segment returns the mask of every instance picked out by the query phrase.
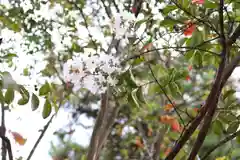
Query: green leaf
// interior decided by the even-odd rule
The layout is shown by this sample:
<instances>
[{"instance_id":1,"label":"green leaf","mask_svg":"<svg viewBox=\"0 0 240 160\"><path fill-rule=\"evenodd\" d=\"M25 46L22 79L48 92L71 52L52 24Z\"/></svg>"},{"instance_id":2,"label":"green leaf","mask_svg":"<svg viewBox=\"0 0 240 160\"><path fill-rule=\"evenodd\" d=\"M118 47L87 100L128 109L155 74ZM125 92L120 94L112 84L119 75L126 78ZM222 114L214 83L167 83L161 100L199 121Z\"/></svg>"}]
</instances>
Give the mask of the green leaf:
<instances>
[{"instance_id":1,"label":"green leaf","mask_svg":"<svg viewBox=\"0 0 240 160\"><path fill-rule=\"evenodd\" d=\"M87 159L86 155L82 155L81 158L81 160L87 160Z\"/></svg>"},{"instance_id":2,"label":"green leaf","mask_svg":"<svg viewBox=\"0 0 240 160\"><path fill-rule=\"evenodd\" d=\"M189 45L190 47L194 47L198 45L203 42L203 37L202 32L198 31L199 30L195 30L192 35L191 40Z\"/></svg>"},{"instance_id":3,"label":"green leaf","mask_svg":"<svg viewBox=\"0 0 240 160\"><path fill-rule=\"evenodd\" d=\"M3 99L5 99L5 103L10 104L14 99L14 90L12 88L8 88L5 94L5 98Z\"/></svg>"},{"instance_id":4,"label":"green leaf","mask_svg":"<svg viewBox=\"0 0 240 160\"><path fill-rule=\"evenodd\" d=\"M175 98L176 95L176 97L182 94L181 93L180 87L177 83L173 82L174 83L170 83L168 86L169 89L171 93Z\"/></svg>"},{"instance_id":5,"label":"green leaf","mask_svg":"<svg viewBox=\"0 0 240 160\"><path fill-rule=\"evenodd\" d=\"M168 136L175 141L176 139L177 141L179 137L179 133L175 132L170 132L169 131Z\"/></svg>"},{"instance_id":6,"label":"green leaf","mask_svg":"<svg viewBox=\"0 0 240 160\"><path fill-rule=\"evenodd\" d=\"M211 65L215 63L215 56L211 54L207 53L204 53L203 56L203 65Z\"/></svg>"},{"instance_id":7,"label":"green leaf","mask_svg":"<svg viewBox=\"0 0 240 160\"><path fill-rule=\"evenodd\" d=\"M194 55L195 52L192 50L188 51L184 54L184 57L187 59L185 60L189 60L187 61L191 60Z\"/></svg>"},{"instance_id":8,"label":"green leaf","mask_svg":"<svg viewBox=\"0 0 240 160\"><path fill-rule=\"evenodd\" d=\"M233 93L237 92L233 89L231 89L227 91L225 93L224 91L223 97L224 101L228 96L235 94Z\"/></svg>"},{"instance_id":9,"label":"green leaf","mask_svg":"<svg viewBox=\"0 0 240 160\"><path fill-rule=\"evenodd\" d=\"M133 60L132 65L135 66L136 66L142 63L143 61L144 63L144 59L141 55L140 57Z\"/></svg>"},{"instance_id":10,"label":"green leaf","mask_svg":"<svg viewBox=\"0 0 240 160\"><path fill-rule=\"evenodd\" d=\"M229 124L237 120L237 118L234 114L230 113L229 114L223 113L225 117L228 121L228 125Z\"/></svg>"},{"instance_id":11,"label":"green leaf","mask_svg":"<svg viewBox=\"0 0 240 160\"><path fill-rule=\"evenodd\" d=\"M193 62L194 64L200 67L202 66L202 60L203 62L201 52L197 51L194 53Z\"/></svg>"},{"instance_id":12,"label":"green leaf","mask_svg":"<svg viewBox=\"0 0 240 160\"><path fill-rule=\"evenodd\" d=\"M13 53L9 53L9 54L3 56L0 58L7 59L12 59L14 57L19 57L17 55Z\"/></svg>"},{"instance_id":13,"label":"green leaf","mask_svg":"<svg viewBox=\"0 0 240 160\"><path fill-rule=\"evenodd\" d=\"M219 140L218 136L217 136L214 134L208 134L205 139L204 144L206 146L212 146L218 142L219 142Z\"/></svg>"},{"instance_id":14,"label":"green leaf","mask_svg":"<svg viewBox=\"0 0 240 160\"><path fill-rule=\"evenodd\" d=\"M42 86L41 87L39 90L39 96L47 95L50 91L50 86L48 82L47 82Z\"/></svg>"},{"instance_id":15,"label":"green leaf","mask_svg":"<svg viewBox=\"0 0 240 160\"><path fill-rule=\"evenodd\" d=\"M122 78L124 79L127 84L127 87L131 90L138 87L136 83L132 74L131 70L127 70L129 71L125 72Z\"/></svg>"},{"instance_id":16,"label":"green leaf","mask_svg":"<svg viewBox=\"0 0 240 160\"><path fill-rule=\"evenodd\" d=\"M208 0L205 0L204 4L203 4L205 8L209 8L214 9L218 7L218 4Z\"/></svg>"},{"instance_id":17,"label":"green leaf","mask_svg":"<svg viewBox=\"0 0 240 160\"><path fill-rule=\"evenodd\" d=\"M140 107L140 106L136 98L136 93L137 89L134 90L130 93L128 95L128 103L133 107L141 108Z\"/></svg>"},{"instance_id":18,"label":"green leaf","mask_svg":"<svg viewBox=\"0 0 240 160\"><path fill-rule=\"evenodd\" d=\"M177 160L181 160L186 159L185 155L186 156L185 150L184 152L183 148L182 150L180 150L175 159Z\"/></svg>"},{"instance_id":19,"label":"green leaf","mask_svg":"<svg viewBox=\"0 0 240 160\"><path fill-rule=\"evenodd\" d=\"M135 23L135 28L139 28L141 24L142 24L150 20L150 18L152 17L148 16L145 18L140 20Z\"/></svg>"},{"instance_id":20,"label":"green leaf","mask_svg":"<svg viewBox=\"0 0 240 160\"><path fill-rule=\"evenodd\" d=\"M184 78L189 74L188 71L184 70L179 70L179 71L175 73L174 80L175 81L176 81L180 80Z\"/></svg>"},{"instance_id":21,"label":"green leaf","mask_svg":"<svg viewBox=\"0 0 240 160\"><path fill-rule=\"evenodd\" d=\"M188 38L187 38L183 38L181 39L176 43L178 43L178 47L179 45L180 47L184 45L187 39L188 41Z\"/></svg>"},{"instance_id":22,"label":"green leaf","mask_svg":"<svg viewBox=\"0 0 240 160\"><path fill-rule=\"evenodd\" d=\"M146 101L143 94L143 88L141 87L139 87L136 92L136 96L139 102L142 102L140 103L146 104Z\"/></svg>"},{"instance_id":23,"label":"green leaf","mask_svg":"<svg viewBox=\"0 0 240 160\"><path fill-rule=\"evenodd\" d=\"M19 24L12 22L13 23L9 26L13 31L17 32L20 32L21 30L21 26Z\"/></svg>"},{"instance_id":24,"label":"green leaf","mask_svg":"<svg viewBox=\"0 0 240 160\"><path fill-rule=\"evenodd\" d=\"M163 19L165 20L161 21L160 26L167 27L172 27L177 23L179 22L169 19Z\"/></svg>"},{"instance_id":25,"label":"green leaf","mask_svg":"<svg viewBox=\"0 0 240 160\"><path fill-rule=\"evenodd\" d=\"M223 130L223 123L222 125L221 121L217 120L213 123L213 132L218 135L221 135Z\"/></svg>"},{"instance_id":26,"label":"green leaf","mask_svg":"<svg viewBox=\"0 0 240 160\"><path fill-rule=\"evenodd\" d=\"M239 134L236 138L237 143L240 144L240 136Z\"/></svg>"},{"instance_id":27,"label":"green leaf","mask_svg":"<svg viewBox=\"0 0 240 160\"><path fill-rule=\"evenodd\" d=\"M239 124L238 122L233 122L231 123L230 123L229 127L227 129L227 133L230 133L228 134L236 132L237 128L238 130Z\"/></svg>"},{"instance_id":28,"label":"green leaf","mask_svg":"<svg viewBox=\"0 0 240 160\"><path fill-rule=\"evenodd\" d=\"M4 97L1 89L0 92L0 101L3 102L4 102Z\"/></svg>"},{"instance_id":29,"label":"green leaf","mask_svg":"<svg viewBox=\"0 0 240 160\"><path fill-rule=\"evenodd\" d=\"M29 93L24 87L19 85L19 91L22 97L22 98L18 100L18 104L20 105L24 105L28 103L29 101Z\"/></svg>"},{"instance_id":30,"label":"green leaf","mask_svg":"<svg viewBox=\"0 0 240 160\"><path fill-rule=\"evenodd\" d=\"M23 70L23 74L24 76L28 76L29 74L28 68L24 68Z\"/></svg>"},{"instance_id":31,"label":"green leaf","mask_svg":"<svg viewBox=\"0 0 240 160\"><path fill-rule=\"evenodd\" d=\"M233 149L231 155L231 159L239 159L240 157L240 148L235 148L237 149Z\"/></svg>"},{"instance_id":32,"label":"green leaf","mask_svg":"<svg viewBox=\"0 0 240 160\"><path fill-rule=\"evenodd\" d=\"M43 110L42 115L42 116L44 119L48 117L50 114L52 110L52 107L50 101L47 99L46 99Z\"/></svg>"},{"instance_id":33,"label":"green leaf","mask_svg":"<svg viewBox=\"0 0 240 160\"><path fill-rule=\"evenodd\" d=\"M177 6L175 5L167 5L163 10L163 12L165 15L172 11L177 9Z\"/></svg>"},{"instance_id":34,"label":"green leaf","mask_svg":"<svg viewBox=\"0 0 240 160\"><path fill-rule=\"evenodd\" d=\"M33 93L32 92L31 106L32 111L35 111L39 106L39 102L40 104L39 98Z\"/></svg>"}]
</instances>

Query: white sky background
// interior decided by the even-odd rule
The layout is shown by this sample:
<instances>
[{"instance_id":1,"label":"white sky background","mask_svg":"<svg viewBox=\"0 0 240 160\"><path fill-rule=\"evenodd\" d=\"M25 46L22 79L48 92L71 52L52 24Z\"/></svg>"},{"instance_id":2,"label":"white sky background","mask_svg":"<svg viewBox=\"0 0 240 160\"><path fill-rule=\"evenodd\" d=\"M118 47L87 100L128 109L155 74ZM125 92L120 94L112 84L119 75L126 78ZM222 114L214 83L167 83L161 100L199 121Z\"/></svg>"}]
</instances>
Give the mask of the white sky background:
<instances>
[{"instance_id":1,"label":"white sky background","mask_svg":"<svg viewBox=\"0 0 240 160\"><path fill-rule=\"evenodd\" d=\"M17 132L24 136L27 140L25 146L20 146L15 143L13 139L10 139L12 144L13 152L15 158L21 156L25 159L28 155L33 146L37 139L40 134L39 130L46 124L51 116L47 119L43 120L41 113L41 107L32 113L30 104L23 106L18 106L14 102L14 107L11 112L6 112L6 123L7 129ZM40 70L44 68L45 63L41 61L43 57L41 53L34 53L33 56L25 54L23 50L17 43L14 47L19 57L15 61L17 67L16 70L11 69L5 64L0 64L0 71L10 71L14 79L20 84L24 84L27 89L34 91L34 83L35 85L38 79L44 82L45 79L40 78L37 74ZM68 118L69 114L62 109L61 108L56 118L53 119L53 123L51 124L32 157L33 160L43 159L46 160L51 160L51 157L49 155L50 143L52 140L57 143L57 137L52 133L60 128L64 126L69 122ZM91 130L85 130L79 125L73 135L73 139L80 144L84 145L88 145L91 134ZM22 76L23 69L27 67L32 64L33 64L35 68L32 79ZM106 40L97 28L90 28L95 37L100 41ZM0 36L4 38L4 40L8 39L11 37L17 37L21 42L21 38L8 31L2 31ZM83 27L79 25L79 33L83 38L88 36L88 31ZM80 121L87 126L92 124L94 122L81 115ZM238 71L234 71L233 76L234 78L239 79L240 68ZM57 33L55 36L55 41L59 40ZM3 42L2 49L8 45ZM50 12L46 11L45 16L49 16ZM6 3L7 0L0 0L1 3ZM36 64L34 61L36 58L38 61ZM40 106L44 105L42 100ZM15 98L16 102L19 99ZM65 41L68 43L68 40Z\"/></svg>"}]
</instances>

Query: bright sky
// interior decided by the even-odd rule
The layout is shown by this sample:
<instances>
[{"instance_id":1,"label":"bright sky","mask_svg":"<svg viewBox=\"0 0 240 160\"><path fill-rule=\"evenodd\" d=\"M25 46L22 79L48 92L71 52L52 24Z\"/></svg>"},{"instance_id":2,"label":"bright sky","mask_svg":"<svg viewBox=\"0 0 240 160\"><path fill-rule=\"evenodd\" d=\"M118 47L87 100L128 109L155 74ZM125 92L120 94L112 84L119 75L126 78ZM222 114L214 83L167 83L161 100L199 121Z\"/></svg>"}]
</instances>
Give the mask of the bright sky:
<instances>
[{"instance_id":1,"label":"bright sky","mask_svg":"<svg viewBox=\"0 0 240 160\"><path fill-rule=\"evenodd\" d=\"M7 131L7 136L10 137L11 142L13 150L14 157L18 157L22 156L25 159L28 155L34 144L38 138L40 134L39 130L44 128L43 127L48 121L51 116L44 120L41 115L42 107L33 112L31 109L30 102L26 105L22 106L17 106L17 101L20 97L20 95L16 95L15 100L13 104L11 112L6 112L6 123L7 129L16 132L20 133L24 138L27 138L26 144L22 146L16 144L11 135ZM32 157L32 159L42 159L49 160L52 158L48 155L50 148L50 142L53 141L56 145L58 141L57 137L52 134L60 128L65 126L69 123L70 119L70 114L63 109L60 109L57 115L53 120L53 122L48 129ZM14 72L5 65L0 65L2 69L6 71L10 71L14 79L20 84L24 84L26 88L30 90L30 91L34 91L33 88L35 81L29 79L29 77L21 76L22 71L26 64L25 62L31 59L25 55L23 60L20 56L19 62L16 62L18 67ZM72 140L77 142L82 145L87 146L91 135L91 129L86 130L79 126L77 126L75 132L72 137ZM93 120L89 119L82 115L79 120L81 122L85 125L89 126L93 125ZM40 101L40 106L43 106L44 101L43 97Z\"/></svg>"},{"instance_id":2,"label":"bright sky","mask_svg":"<svg viewBox=\"0 0 240 160\"><path fill-rule=\"evenodd\" d=\"M15 100L12 107L11 112L6 112L6 123L7 129L16 132L20 133L23 137L27 139L25 145L21 146L15 143L15 142L9 133L7 131L7 135L10 139L12 146L13 154L16 158L21 156L26 159L40 134L39 130L46 124L51 116L47 119L44 120L41 115L42 107L32 113L30 103L24 106L18 106L16 102L19 97L19 94L18 96ZM8 30L1 30L0 35L4 40L3 44L0 47L1 50L6 48L13 47L15 52L13 52L18 54L18 58L14 59L14 63L16 64L17 68L9 68L7 64L3 63L0 64L1 71L8 71L12 74L13 78L17 83L25 85L26 88L34 92L34 85L36 82L43 83L46 79L41 78L37 73L44 68L45 64L41 59L44 58L42 53L34 53L33 56L25 53L25 48L18 43L24 41L20 34L15 34ZM54 119L33 155L32 158L34 160L38 159L51 160L51 158L49 155L50 146L50 142L53 141L56 145L58 141L57 138L53 133L60 128L63 127L69 123L69 114L62 109L60 109L57 115ZM87 146L91 135L91 129L86 130L79 126L75 130L75 132L72 137L72 140L77 142L82 145ZM23 69L30 66L30 65L34 66L34 70L30 71L32 75L31 79L22 75ZM85 125L89 126L93 125L93 120L89 119L82 115L79 120L81 122ZM53 38L57 43L60 39L57 32L55 35L53 32ZM87 31L85 32L81 32L81 35L87 37L88 34L84 35ZM43 106L43 99L40 99L40 106ZM51 14L47 11L41 13L49 14L45 16L48 16ZM1 0L0 3L6 3L6 0ZM7 43L9 40L13 40L13 43ZM62 48L59 45L58 48Z\"/></svg>"}]
</instances>

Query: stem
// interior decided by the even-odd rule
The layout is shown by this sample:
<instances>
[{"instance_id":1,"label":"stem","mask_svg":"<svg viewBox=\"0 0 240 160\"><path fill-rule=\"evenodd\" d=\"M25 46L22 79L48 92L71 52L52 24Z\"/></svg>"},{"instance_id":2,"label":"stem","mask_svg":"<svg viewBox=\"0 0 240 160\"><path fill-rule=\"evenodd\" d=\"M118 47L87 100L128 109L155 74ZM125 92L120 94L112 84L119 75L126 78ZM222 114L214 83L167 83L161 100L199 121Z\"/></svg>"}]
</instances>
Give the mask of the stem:
<instances>
[{"instance_id":1,"label":"stem","mask_svg":"<svg viewBox=\"0 0 240 160\"><path fill-rule=\"evenodd\" d=\"M201 160L205 160L214 150L220 147L229 141L233 139L237 136L240 135L240 130L228 136L224 139L219 142L219 143L215 145L207 151L205 155L201 158Z\"/></svg>"},{"instance_id":2,"label":"stem","mask_svg":"<svg viewBox=\"0 0 240 160\"><path fill-rule=\"evenodd\" d=\"M177 114L181 121L185 128L185 124L183 119L177 109L173 102L167 94L164 88L157 79L157 78L154 73L152 69L150 64L148 64L148 66L151 72L152 76L157 83L159 87L160 88L167 99L171 104L172 105L174 110Z\"/></svg>"},{"instance_id":3,"label":"stem","mask_svg":"<svg viewBox=\"0 0 240 160\"><path fill-rule=\"evenodd\" d=\"M1 110L2 114L1 121L1 129L0 133L1 131L0 135L1 133L0 137L1 135L2 141L2 160L6 160L6 156L7 150L6 152L7 145L3 138L2 137L5 137L6 128L5 127L5 115L4 102L1 102Z\"/></svg>"},{"instance_id":4,"label":"stem","mask_svg":"<svg viewBox=\"0 0 240 160\"><path fill-rule=\"evenodd\" d=\"M54 114L43 128L43 130L40 135L39 138L38 138L30 152L29 157L28 155L27 160L30 160L33 154L37 147L44 135L49 126L52 121L52 120L55 115L56 114Z\"/></svg>"}]
</instances>

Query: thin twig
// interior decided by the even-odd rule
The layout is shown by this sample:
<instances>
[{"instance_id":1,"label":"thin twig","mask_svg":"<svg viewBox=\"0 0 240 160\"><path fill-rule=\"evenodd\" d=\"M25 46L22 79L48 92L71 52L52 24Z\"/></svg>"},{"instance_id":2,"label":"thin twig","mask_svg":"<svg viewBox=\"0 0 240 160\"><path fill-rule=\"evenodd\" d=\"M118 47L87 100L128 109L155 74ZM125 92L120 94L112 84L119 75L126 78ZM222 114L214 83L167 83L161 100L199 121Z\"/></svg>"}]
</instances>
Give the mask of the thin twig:
<instances>
[{"instance_id":1,"label":"thin twig","mask_svg":"<svg viewBox=\"0 0 240 160\"><path fill-rule=\"evenodd\" d=\"M110 8L111 7L107 7L104 2L104 0L101 0L102 3L106 13L109 19L111 19L111 15L112 15Z\"/></svg>"},{"instance_id":2,"label":"thin twig","mask_svg":"<svg viewBox=\"0 0 240 160\"><path fill-rule=\"evenodd\" d=\"M176 107L173 102L167 94L165 90L158 80L157 79L149 63L148 66L151 72L152 76L157 83L159 87L160 88L167 99L171 104L173 106L174 110L177 114L181 121L185 128L185 124L183 119L180 114L177 110Z\"/></svg>"},{"instance_id":3,"label":"thin twig","mask_svg":"<svg viewBox=\"0 0 240 160\"><path fill-rule=\"evenodd\" d=\"M215 56L219 57L220 55L214 52L207 50L199 48L193 47L183 47L175 46L171 46L169 47L165 47L155 48L151 50L148 50L144 52L139 53L139 54L131 56L132 57L129 57L123 61L123 63L133 59L139 58L141 56L147 53L148 53L161 50L168 49L188 49L186 50L182 50L185 51L186 52L194 49L197 50L207 52ZM177 50L180 51L181 51L181 50ZM197 47L199 47L198 45Z\"/></svg>"},{"instance_id":4,"label":"thin twig","mask_svg":"<svg viewBox=\"0 0 240 160\"><path fill-rule=\"evenodd\" d=\"M222 140L217 144L213 146L213 147L209 149L201 159L201 160L205 160L212 152L223 145L229 141L233 139L237 136L240 135L240 130L228 136Z\"/></svg>"},{"instance_id":5,"label":"thin twig","mask_svg":"<svg viewBox=\"0 0 240 160\"><path fill-rule=\"evenodd\" d=\"M166 130L166 129L164 126L163 129L162 127L158 133L157 132L155 143L153 143L153 154L154 152L153 157L154 160L159 160L160 154L160 148L161 150L160 146L163 140Z\"/></svg>"},{"instance_id":6,"label":"thin twig","mask_svg":"<svg viewBox=\"0 0 240 160\"><path fill-rule=\"evenodd\" d=\"M73 4L71 5L75 5L73 6L79 10L84 22L84 24L88 32L88 36L89 36L91 41L94 46L95 49L98 49L98 45L96 43L93 39L93 37L89 29L89 26L87 22L87 19L84 14L82 8L77 5L77 3L73 2L72 2L68 0L68 3Z\"/></svg>"},{"instance_id":7,"label":"thin twig","mask_svg":"<svg viewBox=\"0 0 240 160\"><path fill-rule=\"evenodd\" d=\"M28 155L27 160L30 160L33 154L37 147L44 135L47 130L55 115L56 114L52 115L52 116L47 123L43 128L43 129L39 137L35 143L33 147L30 152L29 157Z\"/></svg>"},{"instance_id":8,"label":"thin twig","mask_svg":"<svg viewBox=\"0 0 240 160\"><path fill-rule=\"evenodd\" d=\"M203 24L204 24L209 27L213 30L214 30L216 34L220 35L216 28L213 26L211 22L205 23L207 22L203 20L190 13L188 10L183 7L177 2L174 1L176 0L171 0L171 2L175 4L177 7L188 15L195 19L199 22Z\"/></svg>"},{"instance_id":9,"label":"thin twig","mask_svg":"<svg viewBox=\"0 0 240 160\"><path fill-rule=\"evenodd\" d=\"M147 141L147 137L145 136L145 132L142 126L141 127L141 122L140 124L139 120L137 120L137 127L143 140L145 150L147 151L148 155L150 160L153 160L153 152L151 152L150 148L149 150L149 145Z\"/></svg>"}]
</instances>

